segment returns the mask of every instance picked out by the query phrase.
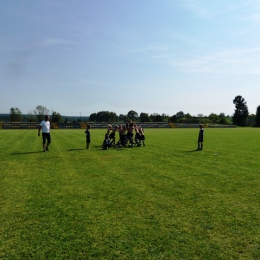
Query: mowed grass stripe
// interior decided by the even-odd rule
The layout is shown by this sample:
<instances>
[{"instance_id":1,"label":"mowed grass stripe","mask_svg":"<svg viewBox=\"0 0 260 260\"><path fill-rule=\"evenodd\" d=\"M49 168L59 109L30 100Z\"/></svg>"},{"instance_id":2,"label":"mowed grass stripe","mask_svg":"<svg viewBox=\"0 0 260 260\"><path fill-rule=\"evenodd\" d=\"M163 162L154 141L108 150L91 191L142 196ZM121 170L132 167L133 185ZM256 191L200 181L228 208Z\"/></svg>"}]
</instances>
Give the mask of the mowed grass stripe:
<instances>
[{"instance_id":1,"label":"mowed grass stripe","mask_svg":"<svg viewBox=\"0 0 260 260\"><path fill-rule=\"evenodd\" d=\"M0 130L0 141L2 151L0 156L1 166L0 202L1 208L0 257L7 259L194 259L256 259L260 257L259 203L260 165L255 158L259 158L259 149L257 144L259 129L253 128L236 129L205 129L205 150L196 153L198 129L145 129L146 139L146 147L101 150L105 130L91 129L91 149L86 151L84 130L53 130L50 152L42 153L41 138L37 137L37 130Z\"/></svg>"}]
</instances>

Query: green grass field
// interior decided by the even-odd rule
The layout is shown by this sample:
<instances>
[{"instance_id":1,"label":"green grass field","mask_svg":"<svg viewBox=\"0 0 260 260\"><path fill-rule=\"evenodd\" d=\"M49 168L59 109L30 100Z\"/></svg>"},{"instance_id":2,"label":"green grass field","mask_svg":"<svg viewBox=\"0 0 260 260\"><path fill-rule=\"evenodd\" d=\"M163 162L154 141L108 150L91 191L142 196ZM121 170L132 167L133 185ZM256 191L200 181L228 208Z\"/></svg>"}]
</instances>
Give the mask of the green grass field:
<instances>
[{"instance_id":1,"label":"green grass field","mask_svg":"<svg viewBox=\"0 0 260 260\"><path fill-rule=\"evenodd\" d=\"M145 129L146 147L141 147L112 149L104 151L100 148L104 138L105 130L91 129L91 150L86 150L84 130L53 130L50 151L42 153L41 138L37 136L37 130L0 130L0 259L146 259L224 259L260 259L260 128L238 128L236 129L205 129L204 151L196 151L198 129Z\"/></svg>"}]
</instances>

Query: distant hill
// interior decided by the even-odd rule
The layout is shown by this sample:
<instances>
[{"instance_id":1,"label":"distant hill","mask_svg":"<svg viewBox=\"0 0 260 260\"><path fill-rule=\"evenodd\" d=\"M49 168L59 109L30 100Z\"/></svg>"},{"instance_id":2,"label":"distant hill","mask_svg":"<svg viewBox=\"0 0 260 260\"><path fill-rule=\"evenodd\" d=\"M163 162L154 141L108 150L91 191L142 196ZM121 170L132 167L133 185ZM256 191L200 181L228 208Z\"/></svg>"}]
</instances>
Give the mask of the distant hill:
<instances>
[{"instance_id":1,"label":"distant hill","mask_svg":"<svg viewBox=\"0 0 260 260\"><path fill-rule=\"evenodd\" d=\"M0 114L0 122L6 122L10 121L10 114Z\"/></svg>"},{"instance_id":2,"label":"distant hill","mask_svg":"<svg viewBox=\"0 0 260 260\"><path fill-rule=\"evenodd\" d=\"M81 120L83 122L87 121L89 120L89 116L80 116L82 117L76 116L64 116L62 115L63 120L65 120L67 118L68 121L71 122ZM10 114L0 114L0 122L10 122ZM21 121L26 122L28 121L28 115L26 114L22 114L23 120Z\"/></svg>"}]
</instances>

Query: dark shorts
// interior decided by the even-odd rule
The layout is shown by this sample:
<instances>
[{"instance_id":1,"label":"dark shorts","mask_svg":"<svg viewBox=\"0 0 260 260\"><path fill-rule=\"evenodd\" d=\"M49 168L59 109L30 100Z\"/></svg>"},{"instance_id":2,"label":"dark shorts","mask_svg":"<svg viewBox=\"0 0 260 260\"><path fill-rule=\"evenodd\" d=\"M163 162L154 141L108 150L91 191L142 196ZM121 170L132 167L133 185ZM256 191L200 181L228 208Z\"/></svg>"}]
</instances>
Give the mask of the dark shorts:
<instances>
[{"instance_id":1,"label":"dark shorts","mask_svg":"<svg viewBox=\"0 0 260 260\"><path fill-rule=\"evenodd\" d=\"M110 133L109 137L110 139L114 139L115 137L115 133Z\"/></svg>"},{"instance_id":2,"label":"dark shorts","mask_svg":"<svg viewBox=\"0 0 260 260\"><path fill-rule=\"evenodd\" d=\"M126 135L122 135L121 134L120 139L121 142L125 142L127 140L127 136Z\"/></svg>"},{"instance_id":3,"label":"dark shorts","mask_svg":"<svg viewBox=\"0 0 260 260\"><path fill-rule=\"evenodd\" d=\"M88 143L92 142L90 140L90 137L86 137L86 142Z\"/></svg>"},{"instance_id":4,"label":"dark shorts","mask_svg":"<svg viewBox=\"0 0 260 260\"><path fill-rule=\"evenodd\" d=\"M143 135L141 135L140 138L140 140L144 141L145 140L145 136Z\"/></svg>"},{"instance_id":5,"label":"dark shorts","mask_svg":"<svg viewBox=\"0 0 260 260\"><path fill-rule=\"evenodd\" d=\"M133 137L133 133L127 133L127 139L132 139Z\"/></svg>"},{"instance_id":6,"label":"dark shorts","mask_svg":"<svg viewBox=\"0 0 260 260\"><path fill-rule=\"evenodd\" d=\"M198 142L203 142L203 137L199 137L201 138L198 138Z\"/></svg>"},{"instance_id":7,"label":"dark shorts","mask_svg":"<svg viewBox=\"0 0 260 260\"><path fill-rule=\"evenodd\" d=\"M51 137L50 133L42 133L42 137L43 143L44 145L46 143L46 138L47 140L47 142L50 143L51 143Z\"/></svg>"}]
</instances>

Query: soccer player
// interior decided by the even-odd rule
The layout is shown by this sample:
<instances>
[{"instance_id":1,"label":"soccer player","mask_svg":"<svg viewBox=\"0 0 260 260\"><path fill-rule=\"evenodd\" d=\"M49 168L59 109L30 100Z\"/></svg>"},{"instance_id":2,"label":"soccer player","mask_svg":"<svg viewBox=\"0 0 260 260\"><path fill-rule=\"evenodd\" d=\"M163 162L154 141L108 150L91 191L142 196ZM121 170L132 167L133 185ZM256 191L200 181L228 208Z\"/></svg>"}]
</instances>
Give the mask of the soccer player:
<instances>
[{"instance_id":1,"label":"soccer player","mask_svg":"<svg viewBox=\"0 0 260 260\"><path fill-rule=\"evenodd\" d=\"M127 130L126 126L121 126L123 127L119 130L120 136L120 142L123 147L126 147L127 139Z\"/></svg>"},{"instance_id":2,"label":"soccer player","mask_svg":"<svg viewBox=\"0 0 260 260\"><path fill-rule=\"evenodd\" d=\"M134 127L133 123L131 123L128 125L127 132L127 140L129 140L130 144L131 147L134 143L133 142L133 132L135 127Z\"/></svg>"},{"instance_id":3,"label":"soccer player","mask_svg":"<svg viewBox=\"0 0 260 260\"><path fill-rule=\"evenodd\" d=\"M203 146L204 132L203 126L201 123L199 126L200 130L199 131L198 142L198 146L197 150L203 150Z\"/></svg>"},{"instance_id":4,"label":"soccer player","mask_svg":"<svg viewBox=\"0 0 260 260\"><path fill-rule=\"evenodd\" d=\"M51 142L50 127L50 117L46 115L44 120L39 124L38 135L39 136L40 136L40 132L42 129L42 140L43 152L48 151L50 150L48 148ZM46 138L47 140L47 146L46 143Z\"/></svg>"},{"instance_id":5,"label":"soccer player","mask_svg":"<svg viewBox=\"0 0 260 260\"><path fill-rule=\"evenodd\" d=\"M145 142L143 141L145 141L145 137L143 128L140 126L139 128L140 138L141 143L142 141L143 146L145 146Z\"/></svg>"},{"instance_id":6,"label":"soccer player","mask_svg":"<svg viewBox=\"0 0 260 260\"><path fill-rule=\"evenodd\" d=\"M136 125L134 125L135 129L135 143L137 146L141 146L140 139L141 136L139 132L139 127Z\"/></svg>"},{"instance_id":7,"label":"soccer player","mask_svg":"<svg viewBox=\"0 0 260 260\"><path fill-rule=\"evenodd\" d=\"M115 133L118 131L119 127L120 126L115 126L113 129L111 125L112 132L109 134L110 143L111 141L111 147L112 145L115 146Z\"/></svg>"},{"instance_id":8,"label":"soccer player","mask_svg":"<svg viewBox=\"0 0 260 260\"><path fill-rule=\"evenodd\" d=\"M106 134L109 135L111 130L112 130L112 125L108 125L107 131Z\"/></svg>"},{"instance_id":9,"label":"soccer player","mask_svg":"<svg viewBox=\"0 0 260 260\"><path fill-rule=\"evenodd\" d=\"M86 138L86 149L90 149L90 141L91 143L90 136L90 131L91 125L88 125L86 131L85 130Z\"/></svg>"},{"instance_id":10,"label":"soccer player","mask_svg":"<svg viewBox=\"0 0 260 260\"><path fill-rule=\"evenodd\" d=\"M110 140L108 134L107 135L106 133L105 138L103 142L103 150L108 150L109 146L110 148L111 146Z\"/></svg>"}]
</instances>

